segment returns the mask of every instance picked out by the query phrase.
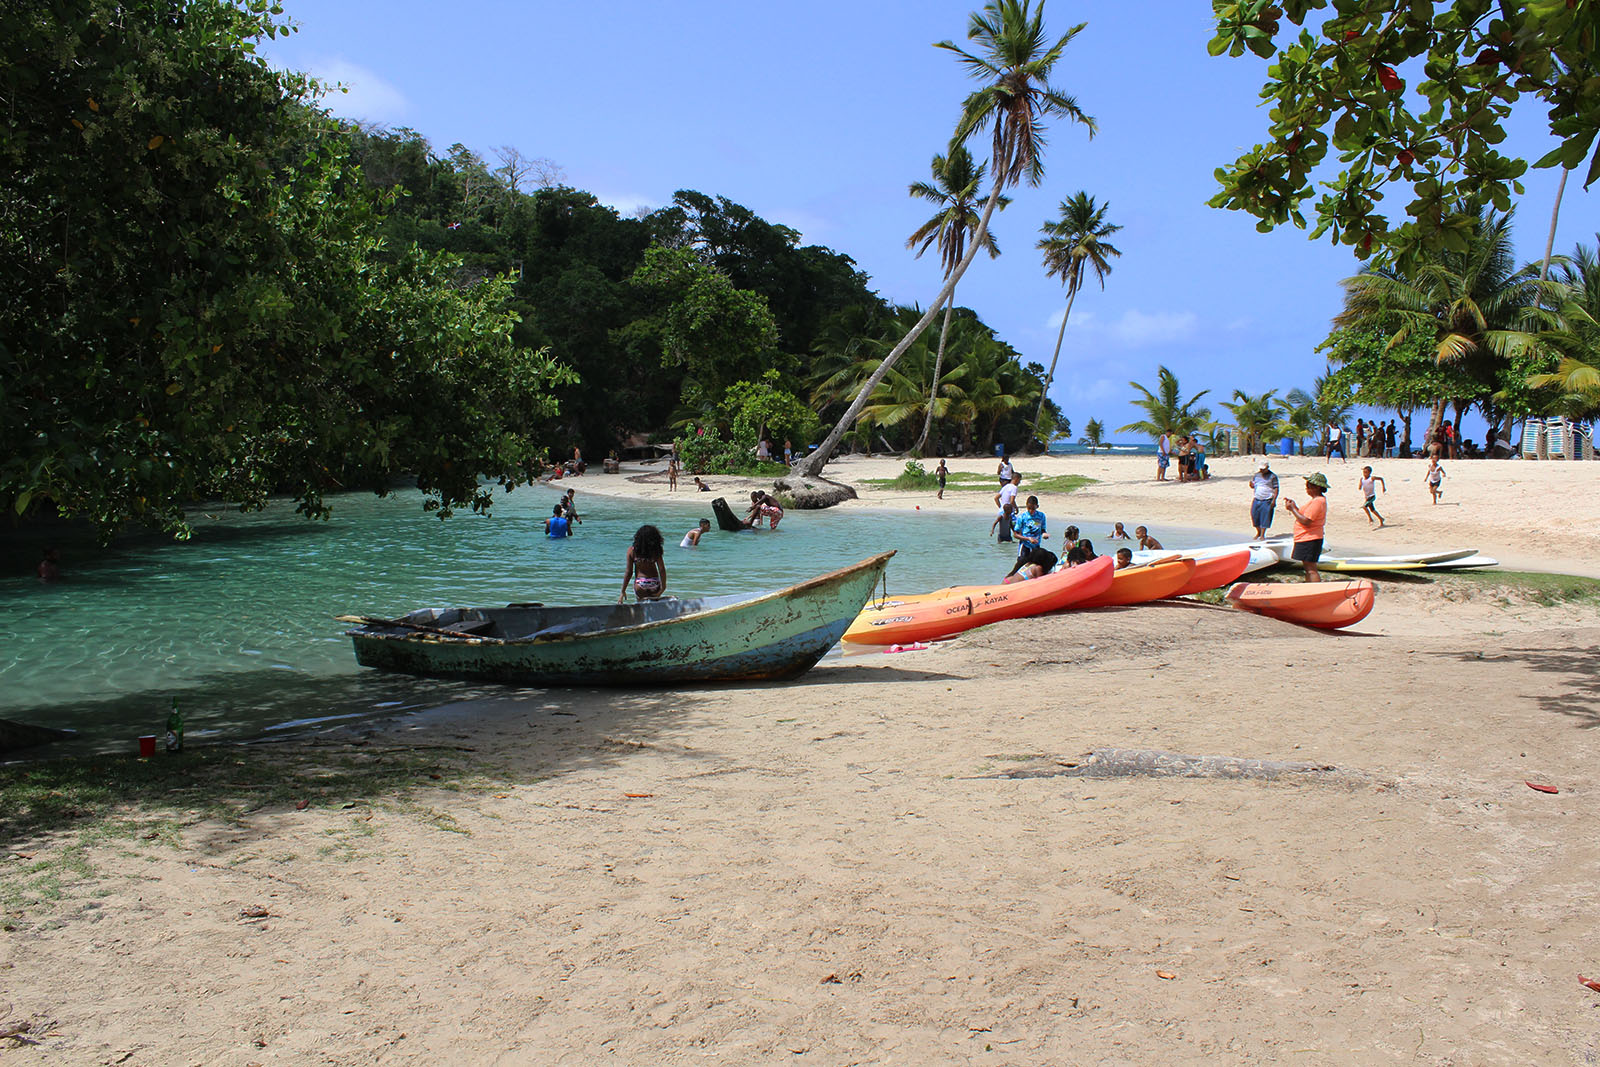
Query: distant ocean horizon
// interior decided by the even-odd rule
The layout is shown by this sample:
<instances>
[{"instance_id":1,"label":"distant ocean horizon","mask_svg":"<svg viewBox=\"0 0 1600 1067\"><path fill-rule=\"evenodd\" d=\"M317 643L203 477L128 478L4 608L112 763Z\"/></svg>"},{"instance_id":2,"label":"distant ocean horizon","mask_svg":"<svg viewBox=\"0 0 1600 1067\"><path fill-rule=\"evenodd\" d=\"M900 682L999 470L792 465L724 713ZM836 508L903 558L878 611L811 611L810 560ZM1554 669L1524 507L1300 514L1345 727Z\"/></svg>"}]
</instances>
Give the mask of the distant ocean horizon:
<instances>
[{"instance_id":1,"label":"distant ocean horizon","mask_svg":"<svg viewBox=\"0 0 1600 1067\"><path fill-rule=\"evenodd\" d=\"M1155 455L1156 447L1154 442L1112 442L1098 446L1096 453L1108 453L1114 455ZM1047 450L1050 455L1087 455L1092 453L1089 446L1065 440L1058 440L1050 443Z\"/></svg>"}]
</instances>

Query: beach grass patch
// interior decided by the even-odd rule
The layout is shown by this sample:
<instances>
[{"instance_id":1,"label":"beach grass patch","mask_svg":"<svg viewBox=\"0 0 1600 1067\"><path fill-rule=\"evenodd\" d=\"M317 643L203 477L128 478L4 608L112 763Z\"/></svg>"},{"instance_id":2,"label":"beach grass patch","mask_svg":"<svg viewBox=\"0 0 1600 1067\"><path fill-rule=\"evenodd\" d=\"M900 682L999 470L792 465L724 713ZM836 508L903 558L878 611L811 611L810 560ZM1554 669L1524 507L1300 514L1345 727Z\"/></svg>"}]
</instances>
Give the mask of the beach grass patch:
<instances>
[{"instance_id":1,"label":"beach grass patch","mask_svg":"<svg viewBox=\"0 0 1600 1067\"><path fill-rule=\"evenodd\" d=\"M1549 607L1567 603L1600 605L1600 580L1581 576L1532 572L1508 571L1485 568L1478 570L1455 571L1435 581L1451 583L1469 590L1481 590L1496 596L1505 607L1510 605L1508 593L1540 606Z\"/></svg>"},{"instance_id":2,"label":"beach grass patch","mask_svg":"<svg viewBox=\"0 0 1600 1067\"><path fill-rule=\"evenodd\" d=\"M900 491L938 490L937 476L922 469L918 461L908 461L907 469L892 479L862 479L862 485ZM1025 495L1029 493L1068 493L1094 483L1098 480L1075 474L1062 474L1046 476L1032 475L1024 471L1021 492ZM999 491L999 482L993 475L971 472L949 472L945 491L980 492L992 495ZM910 470L914 465L921 473Z\"/></svg>"}]
</instances>

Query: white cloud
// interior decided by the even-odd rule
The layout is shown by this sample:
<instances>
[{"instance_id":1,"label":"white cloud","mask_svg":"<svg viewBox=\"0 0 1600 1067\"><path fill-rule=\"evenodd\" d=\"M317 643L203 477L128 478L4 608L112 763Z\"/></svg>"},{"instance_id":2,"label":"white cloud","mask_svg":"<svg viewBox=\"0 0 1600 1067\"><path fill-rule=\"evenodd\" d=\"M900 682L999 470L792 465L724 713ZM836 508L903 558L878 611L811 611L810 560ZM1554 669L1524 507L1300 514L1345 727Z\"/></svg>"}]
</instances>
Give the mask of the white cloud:
<instances>
[{"instance_id":1,"label":"white cloud","mask_svg":"<svg viewBox=\"0 0 1600 1067\"><path fill-rule=\"evenodd\" d=\"M1131 349L1173 344L1194 337L1198 327L1198 315L1188 311L1146 312L1130 308L1113 320L1101 320L1091 312L1076 312L1068 322L1068 331L1085 342L1097 341L1111 347ZM1048 324L1051 330L1059 329L1064 309L1051 315Z\"/></svg>"},{"instance_id":2,"label":"white cloud","mask_svg":"<svg viewBox=\"0 0 1600 1067\"><path fill-rule=\"evenodd\" d=\"M347 118L380 123L390 123L402 121L409 110L409 102L398 88L370 70L337 56L315 58L307 64L309 73L331 88L321 103L335 114ZM343 87L346 91L340 92L334 85Z\"/></svg>"},{"instance_id":3,"label":"white cloud","mask_svg":"<svg viewBox=\"0 0 1600 1067\"><path fill-rule=\"evenodd\" d=\"M626 217L630 216L641 209L645 211L653 211L662 206L653 199L635 195L611 195L596 193L596 199L603 205L610 207L621 216Z\"/></svg>"}]
</instances>

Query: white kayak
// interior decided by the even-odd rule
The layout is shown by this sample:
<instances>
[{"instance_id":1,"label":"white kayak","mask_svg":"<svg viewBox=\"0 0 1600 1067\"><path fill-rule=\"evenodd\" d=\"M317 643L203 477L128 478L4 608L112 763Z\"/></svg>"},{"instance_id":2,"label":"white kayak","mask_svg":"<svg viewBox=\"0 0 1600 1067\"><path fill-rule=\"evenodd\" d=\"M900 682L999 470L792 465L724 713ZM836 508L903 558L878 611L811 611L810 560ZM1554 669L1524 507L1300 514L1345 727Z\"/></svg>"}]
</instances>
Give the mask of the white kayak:
<instances>
[{"instance_id":1,"label":"white kayak","mask_svg":"<svg viewBox=\"0 0 1600 1067\"><path fill-rule=\"evenodd\" d=\"M1274 543L1252 542L1188 549L1132 552L1133 565L1145 565L1180 555L1198 562L1232 554L1242 550L1250 550L1250 559L1243 573L1252 573L1278 564L1281 560Z\"/></svg>"},{"instance_id":2,"label":"white kayak","mask_svg":"<svg viewBox=\"0 0 1600 1067\"><path fill-rule=\"evenodd\" d=\"M1475 554L1469 556L1424 564L1422 569L1449 570L1498 566L1498 559L1482 554Z\"/></svg>"},{"instance_id":3,"label":"white kayak","mask_svg":"<svg viewBox=\"0 0 1600 1067\"><path fill-rule=\"evenodd\" d=\"M1399 554L1390 556L1336 557L1324 552L1319 562L1324 563L1342 564L1349 568L1381 569L1387 566L1401 567L1410 566L1430 566L1450 563L1477 555L1479 551L1474 548L1433 553Z\"/></svg>"}]
</instances>

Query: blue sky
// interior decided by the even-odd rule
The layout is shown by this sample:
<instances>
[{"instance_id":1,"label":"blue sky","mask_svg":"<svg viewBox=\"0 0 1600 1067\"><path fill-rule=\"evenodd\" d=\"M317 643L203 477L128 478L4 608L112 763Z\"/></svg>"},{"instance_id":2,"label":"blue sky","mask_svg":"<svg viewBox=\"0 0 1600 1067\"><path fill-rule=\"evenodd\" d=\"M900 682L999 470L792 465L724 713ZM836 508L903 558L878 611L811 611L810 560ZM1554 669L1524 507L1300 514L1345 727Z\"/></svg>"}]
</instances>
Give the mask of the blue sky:
<instances>
[{"instance_id":1,"label":"blue sky","mask_svg":"<svg viewBox=\"0 0 1600 1067\"><path fill-rule=\"evenodd\" d=\"M909 182L928 179L931 155L943 151L970 83L936 40L962 40L974 0L811 0L805 4L622 0L593 5L565 2L283 0L299 32L263 46L273 62L349 86L326 103L339 116L417 129L441 152L458 141L490 159L501 144L559 163L569 183L624 211L666 204L678 188L722 195L852 257L886 299L926 306L942 281L934 253L915 260L904 242L931 210L905 193ZM1086 21L1052 79L1100 123L1097 137L1066 123L1052 127L1042 186L1018 189L993 227L1003 255L975 262L956 294L1029 360L1048 365L1065 301L1063 288L1044 274L1034 243L1062 200L1082 189L1109 205L1122 255L1102 292L1091 285L1078 297L1051 392L1079 432L1090 417L1113 429L1135 419L1129 380L1153 385L1158 364L1173 368L1188 394L1207 388L1215 415L1232 392L1307 387L1325 364L1314 352L1339 304L1338 281L1359 267L1349 251L1292 229L1260 235L1249 216L1207 208L1216 169L1259 140L1266 122L1257 100L1266 65L1255 58L1208 57L1209 5L1200 2L1078 3L1049 0L1046 21L1055 34ZM1518 212L1518 249L1525 259L1541 255L1558 175L1531 171ZM1596 201L1571 181L1564 202L1556 250L1596 239ZM1537 108L1520 113L1508 147L1533 160L1551 144Z\"/></svg>"}]
</instances>

